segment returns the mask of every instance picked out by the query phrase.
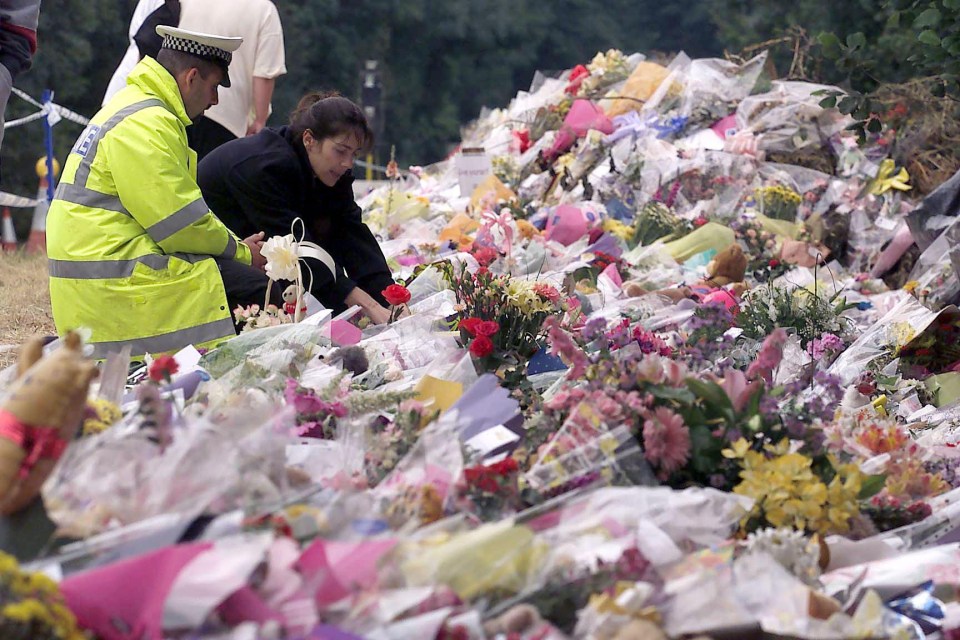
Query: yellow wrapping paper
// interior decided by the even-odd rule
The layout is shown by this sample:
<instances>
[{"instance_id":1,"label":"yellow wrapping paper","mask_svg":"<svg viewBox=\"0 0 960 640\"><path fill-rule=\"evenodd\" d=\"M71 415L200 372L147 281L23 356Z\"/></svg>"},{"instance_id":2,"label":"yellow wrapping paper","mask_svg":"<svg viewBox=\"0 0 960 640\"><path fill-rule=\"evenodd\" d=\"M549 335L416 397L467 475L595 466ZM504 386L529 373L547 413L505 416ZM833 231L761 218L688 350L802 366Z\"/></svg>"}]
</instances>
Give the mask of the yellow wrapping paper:
<instances>
[{"instance_id":1,"label":"yellow wrapping paper","mask_svg":"<svg viewBox=\"0 0 960 640\"><path fill-rule=\"evenodd\" d=\"M484 179L473 191L470 202L471 210L486 209L500 201L508 201L517 199L516 194L500 181L495 175L491 174Z\"/></svg>"},{"instance_id":2,"label":"yellow wrapping paper","mask_svg":"<svg viewBox=\"0 0 960 640\"><path fill-rule=\"evenodd\" d=\"M526 527L513 525L511 521L502 521L481 526L476 529L455 535L431 546L419 547L402 564L402 571L409 585L420 586L443 584L450 586L462 600L469 601L490 591L505 591L517 594L526 587L532 574L541 564L546 554L546 545L536 540L533 531Z\"/></svg>"},{"instance_id":3,"label":"yellow wrapping paper","mask_svg":"<svg viewBox=\"0 0 960 640\"><path fill-rule=\"evenodd\" d=\"M694 256L712 249L718 253L736 241L734 230L727 227L711 221L680 239L665 244L666 249L676 261L682 263Z\"/></svg>"},{"instance_id":4,"label":"yellow wrapping paper","mask_svg":"<svg viewBox=\"0 0 960 640\"><path fill-rule=\"evenodd\" d=\"M439 241L452 241L456 243L461 247L468 245L472 242L472 237L468 236L479 228L478 222L463 213L457 213L450 221L444 229L439 233Z\"/></svg>"},{"instance_id":5,"label":"yellow wrapping paper","mask_svg":"<svg viewBox=\"0 0 960 640\"><path fill-rule=\"evenodd\" d=\"M764 230L779 236L791 239L797 239L802 229L802 225L794 222L770 218L760 213L756 213L756 220Z\"/></svg>"},{"instance_id":6,"label":"yellow wrapping paper","mask_svg":"<svg viewBox=\"0 0 960 640\"><path fill-rule=\"evenodd\" d=\"M417 394L416 399L425 404L431 409L431 414L434 410L447 411L463 394L463 387L462 383L443 380L426 375L417 383L415 390Z\"/></svg>"},{"instance_id":7,"label":"yellow wrapping paper","mask_svg":"<svg viewBox=\"0 0 960 640\"><path fill-rule=\"evenodd\" d=\"M642 61L637 66L626 81L622 89L616 92L616 95L631 99L616 98L602 100L600 104L607 116L611 118L639 109L643 106L641 101L645 102L650 98L670 72L664 67L652 62Z\"/></svg>"},{"instance_id":8,"label":"yellow wrapping paper","mask_svg":"<svg viewBox=\"0 0 960 640\"><path fill-rule=\"evenodd\" d=\"M924 382L925 386L934 394L936 407L942 407L954 402L960 398L960 373L954 372L949 372L928 377Z\"/></svg>"}]
</instances>

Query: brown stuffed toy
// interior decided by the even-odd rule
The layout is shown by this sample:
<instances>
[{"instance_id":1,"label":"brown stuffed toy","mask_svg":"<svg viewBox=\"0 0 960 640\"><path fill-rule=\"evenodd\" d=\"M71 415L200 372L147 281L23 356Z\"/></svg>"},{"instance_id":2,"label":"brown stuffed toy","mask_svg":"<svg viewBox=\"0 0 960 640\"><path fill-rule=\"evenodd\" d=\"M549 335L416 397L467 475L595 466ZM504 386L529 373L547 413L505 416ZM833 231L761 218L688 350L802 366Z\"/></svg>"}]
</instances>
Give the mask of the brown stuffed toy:
<instances>
[{"instance_id":1,"label":"brown stuffed toy","mask_svg":"<svg viewBox=\"0 0 960 640\"><path fill-rule=\"evenodd\" d=\"M714 287L723 287L729 284L743 282L748 262L747 258L739 244L733 243L714 257L707 267L706 278L701 282L701 286Z\"/></svg>"},{"instance_id":2,"label":"brown stuffed toy","mask_svg":"<svg viewBox=\"0 0 960 640\"><path fill-rule=\"evenodd\" d=\"M24 507L38 495L41 487L66 445L75 435L84 415L89 385L98 373L95 364L82 356L79 334L69 333L62 346L47 357L42 357L43 342L39 337L22 346L18 362L18 378L10 387L8 396L0 408L0 513L11 514Z\"/></svg>"}]
</instances>

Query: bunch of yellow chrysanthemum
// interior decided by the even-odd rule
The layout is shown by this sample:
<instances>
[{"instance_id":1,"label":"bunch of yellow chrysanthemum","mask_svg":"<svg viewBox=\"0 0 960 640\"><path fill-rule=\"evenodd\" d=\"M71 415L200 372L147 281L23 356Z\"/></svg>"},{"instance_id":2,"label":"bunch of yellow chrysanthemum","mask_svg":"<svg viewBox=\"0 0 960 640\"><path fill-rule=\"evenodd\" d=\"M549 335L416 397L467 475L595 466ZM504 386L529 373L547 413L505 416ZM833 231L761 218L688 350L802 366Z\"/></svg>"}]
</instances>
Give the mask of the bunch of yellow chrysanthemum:
<instances>
[{"instance_id":1,"label":"bunch of yellow chrysanthemum","mask_svg":"<svg viewBox=\"0 0 960 640\"><path fill-rule=\"evenodd\" d=\"M863 477L856 465L832 462L836 473L828 484L812 470L812 459L802 454L785 451L789 441L784 440L781 447L770 447L764 452L750 450L747 441L742 439L723 451L723 456L740 460L742 482L734 488L733 492L752 498L755 502L752 510L740 523L744 529L760 526L788 527L820 534L848 532L850 519L859 513L858 497L860 493Z\"/></svg>"},{"instance_id":2,"label":"bunch of yellow chrysanthemum","mask_svg":"<svg viewBox=\"0 0 960 640\"><path fill-rule=\"evenodd\" d=\"M17 562L13 557L0 552L0 638L28 637L32 639L69 640L84 640L87 636L78 629L74 615L66 606L55 582L45 575L38 573L26 573L21 571Z\"/></svg>"},{"instance_id":3,"label":"bunch of yellow chrysanthemum","mask_svg":"<svg viewBox=\"0 0 960 640\"><path fill-rule=\"evenodd\" d=\"M114 403L102 398L97 398L88 402L88 408L92 411L94 415L85 419L82 426L82 436L88 436L95 435L102 432L108 428L122 417L122 413L119 407Z\"/></svg>"}]
</instances>

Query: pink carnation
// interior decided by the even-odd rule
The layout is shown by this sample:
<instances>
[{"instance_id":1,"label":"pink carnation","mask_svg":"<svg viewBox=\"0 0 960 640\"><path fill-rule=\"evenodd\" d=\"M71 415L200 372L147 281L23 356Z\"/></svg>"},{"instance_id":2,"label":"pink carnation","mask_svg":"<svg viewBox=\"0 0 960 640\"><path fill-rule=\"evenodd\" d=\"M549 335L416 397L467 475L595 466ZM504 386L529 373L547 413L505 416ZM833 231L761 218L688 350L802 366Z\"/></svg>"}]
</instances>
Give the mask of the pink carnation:
<instances>
[{"instance_id":1,"label":"pink carnation","mask_svg":"<svg viewBox=\"0 0 960 640\"><path fill-rule=\"evenodd\" d=\"M533 288L536 293L543 298L553 303L559 302L561 297L559 291L553 286L549 284L541 282L538 282L534 284Z\"/></svg>"},{"instance_id":2,"label":"pink carnation","mask_svg":"<svg viewBox=\"0 0 960 640\"><path fill-rule=\"evenodd\" d=\"M681 468L689 458L691 447L690 433L681 416L666 407L657 407L651 416L644 422L643 435L645 458L659 467L663 475L669 474Z\"/></svg>"}]
</instances>

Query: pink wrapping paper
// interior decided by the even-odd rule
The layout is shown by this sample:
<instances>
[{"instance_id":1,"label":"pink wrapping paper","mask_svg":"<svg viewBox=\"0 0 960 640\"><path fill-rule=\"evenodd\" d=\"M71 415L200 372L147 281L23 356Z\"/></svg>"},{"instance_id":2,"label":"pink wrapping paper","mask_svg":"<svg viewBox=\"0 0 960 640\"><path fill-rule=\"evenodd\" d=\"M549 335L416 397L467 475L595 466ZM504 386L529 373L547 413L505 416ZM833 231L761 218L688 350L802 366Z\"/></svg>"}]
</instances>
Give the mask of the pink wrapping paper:
<instances>
[{"instance_id":1,"label":"pink wrapping paper","mask_svg":"<svg viewBox=\"0 0 960 640\"><path fill-rule=\"evenodd\" d=\"M172 585L183 568L197 556L212 547L213 543L193 543L164 548L157 551L68 577L61 584L61 590L68 606L74 613L80 626L94 632L104 640L163 640L162 624L164 605Z\"/></svg>"},{"instance_id":2,"label":"pink wrapping paper","mask_svg":"<svg viewBox=\"0 0 960 640\"><path fill-rule=\"evenodd\" d=\"M319 606L323 607L338 601L354 592L358 588L363 589L373 587L377 581L379 560L396 546L397 539L382 539L353 542L345 542L317 539L304 551L297 563L297 569L307 578L321 576L321 581L316 592L316 601Z\"/></svg>"}]
</instances>

